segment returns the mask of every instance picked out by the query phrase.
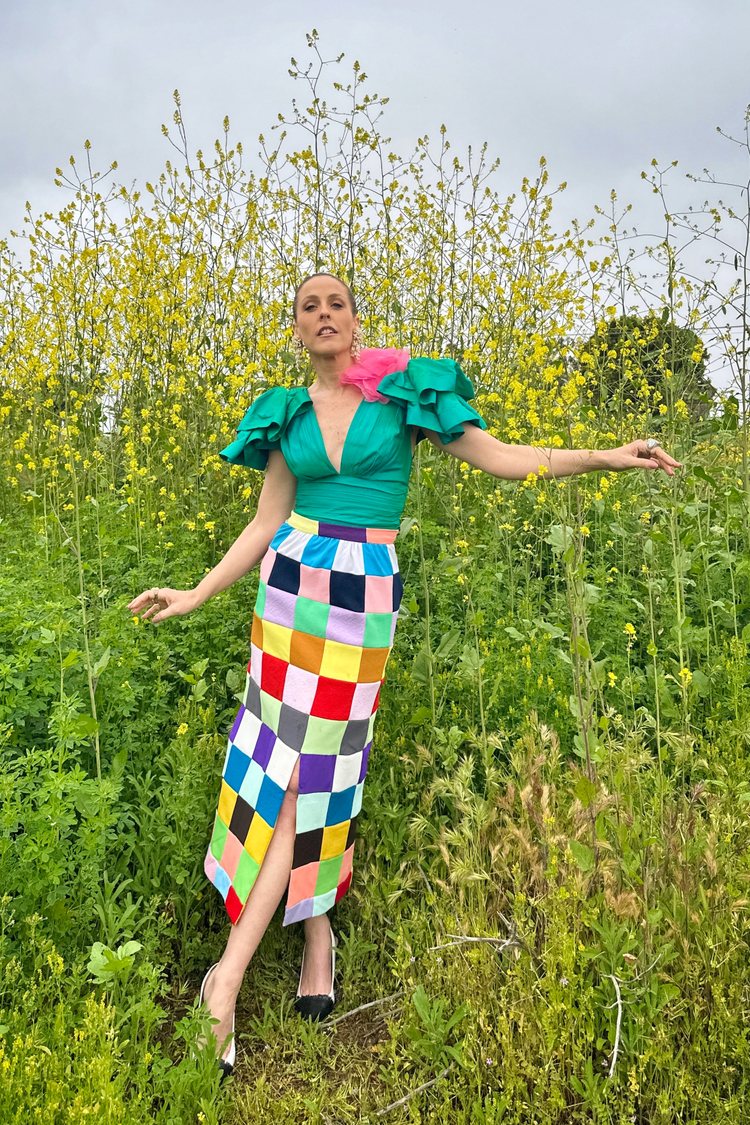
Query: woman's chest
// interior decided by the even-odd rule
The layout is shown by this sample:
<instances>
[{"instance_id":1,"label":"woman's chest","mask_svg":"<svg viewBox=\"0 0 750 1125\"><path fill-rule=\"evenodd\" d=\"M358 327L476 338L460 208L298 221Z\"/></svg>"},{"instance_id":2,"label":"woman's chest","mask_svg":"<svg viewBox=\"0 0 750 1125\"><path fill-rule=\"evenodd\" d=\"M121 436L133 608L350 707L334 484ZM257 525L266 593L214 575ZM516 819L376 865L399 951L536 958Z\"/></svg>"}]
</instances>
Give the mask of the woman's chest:
<instances>
[{"instance_id":1,"label":"woman's chest","mask_svg":"<svg viewBox=\"0 0 750 1125\"><path fill-rule=\"evenodd\" d=\"M298 478L317 479L333 476L371 476L381 474L402 476L407 479L411 468L412 450L411 432L405 422L403 409L396 403L369 402L363 399L351 417L337 419L326 416L319 421L312 404L295 416L285 433L281 448L290 469Z\"/></svg>"}]
</instances>

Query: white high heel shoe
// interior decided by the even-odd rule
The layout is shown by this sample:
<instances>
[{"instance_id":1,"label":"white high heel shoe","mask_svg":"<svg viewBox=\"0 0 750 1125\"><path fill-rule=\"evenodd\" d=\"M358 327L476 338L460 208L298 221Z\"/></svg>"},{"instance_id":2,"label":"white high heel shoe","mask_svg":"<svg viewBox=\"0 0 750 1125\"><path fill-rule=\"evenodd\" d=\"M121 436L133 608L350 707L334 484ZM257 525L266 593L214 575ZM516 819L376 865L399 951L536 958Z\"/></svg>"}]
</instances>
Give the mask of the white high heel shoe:
<instances>
[{"instance_id":1,"label":"white high heel shoe","mask_svg":"<svg viewBox=\"0 0 750 1125\"><path fill-rule=\"evenodd\" d=\"M305 953L304 948L298 987L294 1006L299 1013L310 1020L322 1020L330 1014L335 1005L334 979L335 975L335 953L337 942L329 922L329 927L331 942L331 987L330 992L326 994L306 995L301 993L301 985L304 969Z\"/></svg>"},{"instance_id":2,"label":"white high heel shoe","mask_svg":"<svg viewBox=\"0 0 750 1125\"><path fill-rule=\"evenodd\" d=\"M232 1030L231 1041L229 1046L222 1057L218 1061L222 1072L222 1076L225 1077L232 1073L235 1062L236 1053L235 1048L235 1014L233 1010L232 1017ZM203 979L200 991L199 1004L204 1003L204 992L210 975L217 966L218 961L208 969Z\"/></svg>"}]
</instances>

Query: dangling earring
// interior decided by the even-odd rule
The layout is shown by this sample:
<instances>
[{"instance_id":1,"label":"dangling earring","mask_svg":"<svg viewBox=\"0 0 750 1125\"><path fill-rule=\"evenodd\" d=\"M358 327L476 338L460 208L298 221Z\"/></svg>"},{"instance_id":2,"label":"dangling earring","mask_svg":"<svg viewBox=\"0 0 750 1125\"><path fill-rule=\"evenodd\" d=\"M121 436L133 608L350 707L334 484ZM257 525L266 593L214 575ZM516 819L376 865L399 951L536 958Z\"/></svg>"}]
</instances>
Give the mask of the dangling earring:
<instances>
[{"instance_id":1,"label":"dangling earring","mask_svg":"<svg viewBox=\"0 0 750 1125\"><path fill-rule=\"evenodd\" d=\"M300 362L302 359L306 350L301 338L295 333L292 337L291 345L297 361Z\"/></svg>"},{"instance_id":2,"label":"dangling earring","mask_svg":"<svg viewBox=\"0 0 750 1125\"><path fill-rule=\"evenodd\" d=\"M353 332L351 349L350 350L352 358L355 363L359 360L363 344L363 338L360 326L355 326Z\"/></svg>"}]
</instances>

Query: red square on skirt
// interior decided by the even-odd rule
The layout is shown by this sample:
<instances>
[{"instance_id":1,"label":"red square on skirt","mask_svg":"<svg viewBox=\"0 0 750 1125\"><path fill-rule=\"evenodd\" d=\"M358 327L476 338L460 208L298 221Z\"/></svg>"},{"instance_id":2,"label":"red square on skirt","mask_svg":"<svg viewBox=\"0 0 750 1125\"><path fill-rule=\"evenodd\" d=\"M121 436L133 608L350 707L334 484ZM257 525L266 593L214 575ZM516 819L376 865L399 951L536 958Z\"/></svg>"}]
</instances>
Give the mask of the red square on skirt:
<instances>
[{"instance_id":1,"label":"red square on skirt","mask_svg":"<svg viewBox=\"0 0 750 1125\"><path fill-rule=\"evenodd\" d=\"M262 656L261 673L261 689L280 701L283 697L284 685L289 664L284 660L264 652Z\"/></svg>"},{"instance_id":2,"label":"red square on skirt","mask_svg":"<svg viewBox=\"0 0 750 1125\"><path fill-rule=\"evenodd\" d=\"M335 720L349 720L355 691L357 686L355 682L343 681L320 676L310 713L312 716Z\"/></svg>"}]
</instances>

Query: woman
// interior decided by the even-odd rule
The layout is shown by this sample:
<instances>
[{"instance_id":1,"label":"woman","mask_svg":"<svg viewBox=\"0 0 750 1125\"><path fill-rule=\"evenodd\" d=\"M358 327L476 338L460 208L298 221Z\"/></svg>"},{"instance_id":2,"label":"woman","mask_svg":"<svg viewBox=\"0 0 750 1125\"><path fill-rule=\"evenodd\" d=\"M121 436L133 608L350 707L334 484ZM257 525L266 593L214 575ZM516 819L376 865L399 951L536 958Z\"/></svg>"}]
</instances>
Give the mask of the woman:
<instances>
[{"instance_id":1,"label":"woman","mask_svg":"<svg viewBox=\"0 0 750 1125\"><path fill-rule=\"evenodd\" d=\"M326 914L347 890L351 879L354 836L383 674L392 643L402 588L394 546L404 504L414 446L423 437L460 460L500 478L522 480L543 463L551 476L633 468L662 469L670 476L679 464L653 441L638 440L611 451L546 449L503 444L486 432L486 424L466 400L474 396L471 384L453 360L409 359L407 353L390 349L361 351L360 323L351 289L337 277L321 272L302 281L293 303L295 347L307 353L316 378L308 388L272 388L256 398L240 424L237 439L221 452L222 459L266 471L256 514L216 567L192 590L152 589L136 597L127 608L156 623L189 612L261 563L245 696L230 734L214 828L205 863L206 874L221 893L233 925L221 960L207 972L200 995L217 1021L213 1031L224 1054L219 1063L226 1074L234 1063L234 1007L245 970L286 890L284 924L305 920L305 949L295 1005L304 1016L322 1019L334 1004L335 940Z\"/></svg>"}]
</instances>

